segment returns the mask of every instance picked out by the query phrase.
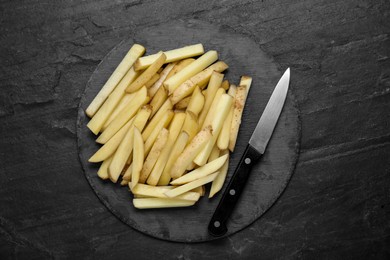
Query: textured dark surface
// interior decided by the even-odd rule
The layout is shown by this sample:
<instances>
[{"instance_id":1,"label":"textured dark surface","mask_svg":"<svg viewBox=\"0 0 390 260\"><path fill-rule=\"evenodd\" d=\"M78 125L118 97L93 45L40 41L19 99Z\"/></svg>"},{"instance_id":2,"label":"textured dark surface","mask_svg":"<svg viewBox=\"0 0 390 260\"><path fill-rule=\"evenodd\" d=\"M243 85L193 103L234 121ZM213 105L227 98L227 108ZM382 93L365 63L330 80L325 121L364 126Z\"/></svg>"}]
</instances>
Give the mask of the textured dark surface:
<instances>
[{"instance_id":1,"label":"textured dark surface","mask_svg":"<svg viewBox=\"0 0 390 260\"><path fill-rule=\"evenodd\" d=\"M372 1L355 0L257 1L33 1L0 1L0 82L1 86L0 99L0 258L106 258L171 259L304 258L389 258L390 230L390 136L389 132L390 110L390 2L386 0ZM302 123L301 151L297 168L287 188L275 205L259 220L246 229L223 240L197 244L181 244L156 240L127 227L106 209L89 188L78 159L76 133L77 106L89 77L106 54L121 41L148 26L178 19L187 20L193 18L231 28L253 39L260 48L274 58L280 69L290 66L295 75L292 81L292 89L299 106Z\"/></svg>"},{"instance_id":2,"label":"textured dark surface","mask_svg":"<svg viewBox=\"0 0 390 260\"><path fill-rule=\"evenodd\" d=\"M241 75L252 75L253 79L235 150L230 159L230 170L228 174L228 180L237 166L251 135L272 92L281 75L277 69L274 61L269 57L249 38L235 33L233 31L198 20L177 21L150 26L137 33L134 37L123 41L112 50L103 60L92 75L87 84L86 91L82 97L77 128L80 157L87 179L101 201L120 219L132 227L146 234L169 241L188 242L200 242L216 239L208 234L207 227L221 197L221 192L209 200L205 198L200 200L194 207L184 209L180 208L148 210L138 210L133 207L128 188L113 184L108 181L102 181L96 174L98 165L86 162L101 147L95 141L96 137L89 130L86 126L89 120L84 112L96 94L128 50L134 41L143 44L150 53L155 53L160 50L168 50L198 42L202 42L207 50L213 49L218 50L220 59L231 65L225 74L227 79L238 84ZM254 221L266 211L276 200L285 188L292 174L298 158L300 133L300 124L295 101L290 94L285 106L266 153L261 162L255 165L250 180L230 221L228 235L243 229Z\"/></svg>"}]
</instances>

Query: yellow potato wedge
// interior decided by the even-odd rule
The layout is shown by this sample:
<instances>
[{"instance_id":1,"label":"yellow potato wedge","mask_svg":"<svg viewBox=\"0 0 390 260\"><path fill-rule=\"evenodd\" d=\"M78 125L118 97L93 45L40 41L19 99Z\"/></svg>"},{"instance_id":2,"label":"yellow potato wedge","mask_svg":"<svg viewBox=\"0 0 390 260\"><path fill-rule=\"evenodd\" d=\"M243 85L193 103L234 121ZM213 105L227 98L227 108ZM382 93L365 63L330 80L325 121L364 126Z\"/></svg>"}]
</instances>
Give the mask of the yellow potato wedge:
<instances>
[{"instance_id":1,"label":"yellow potato wedge","mask_svg":"<svg viewBox=\"0 0 390 260\"><path fill-rule=\"evenodd\" d=\"M100 132L105 123L107 119L113 111L125 94L125 90L129 83L133 82L133 80L137 77L139 73L134 71L133 66L122 79L118 85L101 106L91 119L87 125L87 126L96 136Z\"/></svg>"},{"instance_id":2,"label":"yellow potato wedge","mask_svg":"<svg viewBox=\"0 0 390 260\"><path fill-rule=\"evenodd\" d=\"M193 160L198 154L208 143L212 136L212 126L207 126L198 133L186 147L183 152L179 155L172 168L171 173L171 177L175 179L183 175L188 165L190 165Z\"/></svg>"},{"instance_id":3,"label":"yellow potato wedge","mask_svg":"<svg viewBox=\"0 0 390 260\"><path fill-rule=\"evenodd\" d=\"M195 204L195 201L183 200L179 199L161 198L134 198L133 200L133 204L135 208L142 209L163 208L184 207L186 207L191 206Z\"/></svg>"},{"instance_id":4,"label":"yellow potato wedge","mask_svg":"<svg viewBox=\"0 0 390 260\"><path fill-rule=\"evenodd\" d=\"M164 82L164 86L168 89L171 94L177 87L188 79L200 72L207 67L213 63L218 59L218 55L216 51L208 51L208 52L204 54L189 65L179 72Z\"/></svg>"},{"instance_id":5,"label":"yellow potato wedge","mask_svg":"<svg viewBox=\"0 0 390 260\"><path fill-rule=\"evenodd\" d=\"M230 110L233 100L231 96L227 94L223 94L221 97L220 101L218 103L216 110L219 113L215 113L215 115L212 121L212 127L213 131L212 135L213 135L206 145L195 158L194 161L197 165L201 166L205 164L216 142L224 122Z\"/></svg>"},{"instance_id":6,"label":"yellow potato wedge","mask_svg":"<svg viewBox=\"0 0 390 260\"><path fill-rule=\"evenodd\" d=\"M142 134L144 139L146 140L149 136L155 127L161 119L165 113L173 108L173 106L169 99L168 98L156 113L150 121L146 127Z\"/></svg>"},{"instance_id":7,"label":"yellow potato wedge","mask_svg":"<svg viewBox=\"0 0 390 260\"><path fill-rule=\"evenodd\" d=\"M218 158L219 158L220 154L220 150L217 145L218 144L215 144L212 150L208 159L208 162L211 162Z\"/></svg>"},{"instance_id":8,"label":"yellow potato wedge","mask_svg":"<svg viewBox=\"0 0 390 260\"><path fill-rule=\"evenodd\" d=\"M152 117L157 112L167 99L168 98L168 94L164 87L160 87L152 99L150 103L150 104L152 107Z\"/></svg>"},{"instance_id":9,"label":"yellow potato wedge","mask_svg":"<svg viewBox=\"0 0 390 260\"><path fill-rule=\"evenodd\" d=\"M206 92L205 99L205 103L203 109L200 114L199 117L199 124L204 127L203 124L205 120L213 101L216 94L222 83L224 75L220 73L214 71L211 76L209 84Z\"/></svg>"},{"instance_id":10,"label":"yellow potato wedge","mask_svg":"<svg viewBox=\"0 0 390 260\"><path fill-rule=\"evenodd\" d=\"M198 116L201 111L202 110L204 105L205 99L199 88L200 87L195 87L194 91L190 99L190 101L188 105L186 110L191 112L196 116Z\"/></svg>"},{"instance_id":11,"label":"yellow potato wedge","mask_svg":"<svg viewBox=\"0 0 390 260\"><path fill-rule=\"evenodd\" d=\"M229 138L229 149L232 153L234 150L241 122L242 115L245 105L247 94L247 90L245 85L237 87L234 102L234 106L232 120Z\"/></svg>"},{"instance_id":12,"label":"yellow potato wedge","mask_svg":"<svg viewBox=\"0 0 390 260\"><path fill-rule=\"evenodd\" d=\"M219 191L220 191L224 183L228 172L229 160L229 150L225 149L227 150L222 151L222 154L228 156L227 159L221 168L220 167L219 173L215 179L213 181L210 189L209 198L211 198Z\"/></svg>"},{"instance_id":13,"label":"yellow potato wedge","mask_svg":"<svg viewBox=\"0 0 390 260\"><path fill-rule=\"evenodd\" d=\"M191 98L192 97L188 97L186 98L185 98L178 102L175 106L175 108L181 110L185 110L188 106L189 102Z\"/></svg>"},{"instance_id":14,"label":"yellow potato wedge","mask_svg":"<svg viewBox=\"0 0 390 260\"><path fill-rule=\"evenodd\" d=\"M129 122L128 122L107 142L87 161L92 162L98 162L103 161L109 158L116 150L133 123L134 119L133 117Z\"/></svg>"},{"instance_id":15,"label":"yellow potato wedge","mask_svg":"<svg viewBox=\"0 0 390 260\"><path fill-rule=\"evenodd\" d=\"M171 182L169 183L172 185L180 185L194 181L203 177L211 174L215 172L223 166L223 165L226 161L228 157L226 154L194 170Z\"/></svg>"},{"instance_id":16,"label":"yellow potato wedge","mask_svg":"<svg viewBox=\"0 0 390 260\"><path fill-rule=\"evenodd\" d=\"M106 100L113 91L118 84L124 77L137 59L144 54L145 48L138 44L134 44L123 59L99 92L93 100L86 110L86 114L90 117L93 117L98 110Z\"/></svg>"},{"instance_id":17,"label":"yellow potato wedge","mask_svg":"<svg viewBox=\"0 0 390 260\"><path fill-rule=\"evenodd\" d=\"M97 174L101 179L105 180L109 178L108 169L109 166L111 162L113 157L111 155L110 157L105 160L104 160L99 169L97 173Z\"/></svg>"},{"instance_id":18,"label":"yellow potato wedge","mask_svg":"<svg viewBox=\"0 0 390 260\"><path fill-rule=\"evenodd\" d=\"M130 93L134 92L138 90L148 82L157 72L162 66L165 62L166 58L165 54L161 53L154 63L149 66L139 77L126 88L126 92Z\"/></svg>"},{"instance_id":19,"label":"yellow potato wedge","mask_svg":"<svg viewBox=\"0 0 390 260\"><path fill-rule=\"evenodd\" d=\"M136 94L133 101L128 104L116 117L108 126L96 140L96 142L103 144L105 143L113 137L117 131L131 119L136 113L139 109L141 107L146 104L149 100L148 96L147 95L146 87L142 87Z\"/></svg>"},{"instance_id":20,"label":"yellow potato wedge","mask_svg":"<svg viewBox=\"0 0 390 260\"><path fill-rule=\"evenodd\" d=\"M221 85L221 89L222 87L225 91L229 89L230 85L229 81L228 80L224 80Z\"/></svg>"},{"instance_id":21,"label":"yellow potato wedge","mask_svg":"<svg viewBox=\"0 0 390 260\"><path fill-rule=\"evenodd\" d=\"M163 85L163 83L166 79L170 72L174 69L175 65L175 63L170 63L161 71L159 79L149 88L148 89L148 97L149 95L152 99L157 92ZM165 89L164 86L163 88Z\"/></svg>"},{"instance_id":22,"label":"yellow potato wedge","mask_svg":"<svg viewBox=\"0 0 390 260\"><path fill-rule=\"evenodd\" d=\"M140 175L141 170L142 170L144 159L144 142L141 133L137 127L135 127L134 130L134 137L133 158L132 170L131 181L131 185L133 189L138 183Z\"/></svg>"},{"instance_id":23,"label":"yellow potato wedge","mask_svg":"<svg viewBox=\"0 0 390 260\"><path fill-rule=\"evenodd\" d=\"M172 110L168 110L163 116L147 139L145 141L145 158L149 153L158 136L162 129L168 127L174 115L174 113Z\"/></svg>"},{"instance_id":24,"label":"yellow potato wedge","mask_svg":"<svg viewBox=\"0 0 390 260\"><path fill-rule=\"evenodd\" d=\"M174 104L178 102L182 99L192 94L192 93L197 85L198 86L202 89L206 86L213 72L221 72L227 69L228 68L227 64L221 61L219 61L210 66L206 69L197 74L184 82L181 85L174 89L169 89L169 94L172 94L171 99Z\"/></svg>"},{"instance_id":25,"label":"yellow potato wedge","mask_svg":"<svg viewBox=\"0 0 390 260\"><path fill-rule=\"evenodd\" d=\"M189 59L180 60L182 61L176 63L174 67L167 76L166 79L168 79L179 72L180 71L190 64L194 61L196 60L192 58L187 58Z\"/></svg>"},{"instance_id":26,"label":"yellow potato wedge","mask_svg":"<svg viewBox=\"0 0 390 260\"><path fill-rule=\"evenodd\" d=\"M168 140L155 165L147 180L147 183L154 186L158 184L161 185L167 185L171 179L170 175L164 177L162 174L172 148L179 134L183 124L186 116L184 112L178 112L180 113L175 113L174 117L170 125L169 130L169 135ZM160 178L164 179L160 182Z\"/></svg>"},{"instance_id":27,"label":"yellow potato wedge","mask_svg":"<svg viewBox=\"0 0 390 260\"><path fill-rule=\"evenodd\" d=\"M113 159L109 167L109 175L112 182L116 183L132 151L134 143L134 129L143 129L150 115L151 111L150 106L144 106L137 114L134 120L133 126L129 130L124 137L113 157ZM134 161L134 156L133 159Z\"/></svg>"},{"instance_id":28,"label":"yellow potato wedge","mask_svg":"<svg viewBox=\"0 0 390 260\"><path fill-rule=\"evenodd\" d=\"M160 74L158 73L157 73L153 75L151 79L146 82L145 85L148 89L152 86L153 86L156 81L160 78Z\"/></svg>"},{"instance_id":29,"label":"yellow potato wedge","mask_svg":"<svg viewBox=\"0 0 390 260\"><path fill-rule=\"evenodd\" d=\"M168 63L180 60L186 59L186 58L198 56L204 53L204 49L202 44L197 44L193 45L187 46L180 48L167 51L163 51L166 56L166 61L164 62ZM158 54L152 54L154 55L145 56L138 59L134 65L136 70L140 70L145 69L153 63L154 63L157 58L158 58Z\"/></svg>"},{"instance_id":30,"label":"yellow potato wedge","mask_svg":"<svg viewBox=\"0 0 390 260\"><path fill-rule=\"evenodd\" d=\"M147 156L142 169L139 180L139 183L145 183L156 162L168 139L168 135L169 133L167 129L163 128L160 132L150 151Z\"/></svg>"},{"instance_id":31,"label":"yellow potato wedge","mask_svg":"<svg viewBox=\"0 0 390 260\"><path fill-rule=\"evenodd\" d=\"M223 150L228 149L229 143L230 133L233 115L234 107L234 101L233 101L228 115L225 121L217 140L217 145L220 150ZM228 93L234 100L235 96L236 91L236 87L235 85L231 85L229 89Z\"/></svg>"},{"instance_id":32,"label":"yellow potato wedge","mask_svg":"<svg viewBox=\"0 0 390 260\"><path fill-rule=\"evenodd\" d=\"M104 131L107 127L115 118L131 101L134 98L135 94L136 93L131 93L133 94L125 94L113 111L109 116L103 126L101 130Z\"/></svg>"},{"instance_id":33,"label":"yellow potato wedge","mask_svg":"<svg viewBox=\"0 0 390 260\"><path fill-rule=\"evenodd\" d=\"M203 185L211 182L215 179L218 174L218 172L211 174L191 182L185 184L181 186L175 188L166 192L165 191L165 195L171 198L177 197L178 196L184 193Z\"/></svg>"},{"instance_id":34,"label":"yellow potato wedge","mask_svg":"<svg viewBox=\"0 0 390 260\"><path fill-rule=\"evenodd\" d=\"M222 95L225 94L225 90L223 88L219 88L216 93L211 104L209 108L206 116L203 123L202 127L206 126L207 125L211 125L211 124L216 112L217 112L216 109Z\"/></svg>"},{"instance_id":35,"label":"yellow potato wedge","mask_svg":"<svg viewBox=\"0 0 390 260\"><path fill-rule=\"evenodd\" d=\"M174 186L155 186L147 185L139 183L136 187L132 188L130 188L132 193L135 195L139 195L143 196L159 198L169 198L164 193L174 188ZM195 201L199 200L200 196L200 193L191 191L184 193L181 195L176 197L176 199L180 199L184 200ZM131 187L131 185L128 186Z\"/></svg>"}]
</instances>

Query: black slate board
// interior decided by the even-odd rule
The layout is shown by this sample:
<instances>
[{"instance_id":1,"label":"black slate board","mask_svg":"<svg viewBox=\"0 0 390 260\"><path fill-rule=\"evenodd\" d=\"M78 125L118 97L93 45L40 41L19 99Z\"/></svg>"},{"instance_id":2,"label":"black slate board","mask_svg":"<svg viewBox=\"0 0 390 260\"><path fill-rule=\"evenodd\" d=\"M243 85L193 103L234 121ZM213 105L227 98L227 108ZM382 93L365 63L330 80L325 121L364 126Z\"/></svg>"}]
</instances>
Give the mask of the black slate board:
<instances>
[{"instance_id":1,"label":"black slate board","mask_svg":"<svg viewBox=\"0 0 390 260\"><path fill-rule=\"evenodd\" d=\"M144 45L148 50L147 55L162 50L167 50L200 42L204 44L206 50L214 49L218 51L220 59L228 63L229 67L226 77L230 82L238 84L241 75L249 75L253 77L253 82L244 112L236 148L230 160L228 180L234 170L273 90L282 73L278 71L275 62L250 39L223 27L218 27L196 20L190 21L177 21L150 27L136 33L134 39L124 40L111 51L98 66L87 84L86 89L79 106L77 134L78 138L79 157L87 178L93 190L105 206L116 216L125 223L139 231L160 239L181 242L200 242L216 239L207 233L207 225L220 198L221 193L209 200L205 196L194 207L173 209L138 210L133 207L131 201L132 197L127 188L110 182L100 180L96 174L99 165L87 163L88 158L100 147L95 142L96 137L87 129L86 125L89 119L85 116L84 111L120 61L134 42ZM248 183L239 203L228 224L229 231L226 235L232 234L246 227L261 216L274 203L284 190L294 170L298 157L300 134L299 114L290 90L286 103L266 152L259 164L255 166Z\"/></svg>"}]
</instances>

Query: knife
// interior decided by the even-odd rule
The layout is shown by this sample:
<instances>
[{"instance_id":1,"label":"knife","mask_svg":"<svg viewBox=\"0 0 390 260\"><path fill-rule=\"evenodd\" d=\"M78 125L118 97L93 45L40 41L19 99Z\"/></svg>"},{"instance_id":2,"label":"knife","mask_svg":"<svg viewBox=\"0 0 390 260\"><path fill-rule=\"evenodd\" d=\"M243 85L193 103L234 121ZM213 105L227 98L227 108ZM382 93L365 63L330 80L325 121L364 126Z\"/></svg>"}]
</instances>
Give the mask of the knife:
<instances>
[{"instance_id":1,"label":"knife","mask_svg":"<svg viewBox=\"0 0 390 260\"><path fill-rule=\"evenodd\" d=\"M253 165L258 162L263 154L270 139L284 105L289 85L290 77L290 69L288 68L280 79L273 92L255 129L251 137L243 155L228 185L223 194L222 198L217 207L212 217L208 227L209 233L214 236L223 236L227 231L227 221L238 201L239 197L243 190L250 173Z\"/></svg>"}]
</instances>

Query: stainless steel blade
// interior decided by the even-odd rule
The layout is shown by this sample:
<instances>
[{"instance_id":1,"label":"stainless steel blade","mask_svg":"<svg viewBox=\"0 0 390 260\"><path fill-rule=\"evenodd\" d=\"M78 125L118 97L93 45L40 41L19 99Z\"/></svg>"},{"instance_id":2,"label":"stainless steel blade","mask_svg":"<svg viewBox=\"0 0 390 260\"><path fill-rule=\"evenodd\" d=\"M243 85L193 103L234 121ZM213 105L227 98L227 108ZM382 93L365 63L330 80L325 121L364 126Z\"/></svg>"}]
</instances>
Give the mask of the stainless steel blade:
<instances>
[{"instance_id":1,"label":"stainless steel blade","mask_svg":"<svg viewBox=\"0 0 390 260\"><path fill-rule=\"evenodd\" d=\"M260 153L263 154L270 139L277 122L285 101L289 85L290 77L290 69L288 68L280 79L273 92L255 129L248 143Z\"/></svg>"}]
</instances>

